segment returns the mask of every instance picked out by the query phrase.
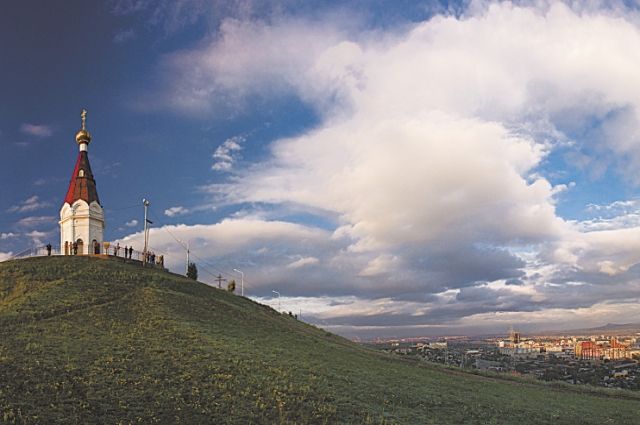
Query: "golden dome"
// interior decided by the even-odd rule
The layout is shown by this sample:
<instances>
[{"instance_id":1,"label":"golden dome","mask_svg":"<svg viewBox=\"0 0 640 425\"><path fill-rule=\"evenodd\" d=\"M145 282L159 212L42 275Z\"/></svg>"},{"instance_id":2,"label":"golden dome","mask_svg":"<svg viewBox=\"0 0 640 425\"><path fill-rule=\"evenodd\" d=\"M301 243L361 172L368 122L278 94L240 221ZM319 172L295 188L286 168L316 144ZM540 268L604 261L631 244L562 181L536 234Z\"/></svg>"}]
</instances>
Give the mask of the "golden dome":
<instances>
[{"instance_id":1,"label":"golden dome","mask_svg":"<svg viewBox=\"0 0 640 425\"><path fill-rule=\"evenodd\" d=\"M83 143L88 143L91 141L91 137L90 133L87 130L83 129L79 131L78 131L76 135L76 141L78 144Z\"/></svg>"}]
</instances>

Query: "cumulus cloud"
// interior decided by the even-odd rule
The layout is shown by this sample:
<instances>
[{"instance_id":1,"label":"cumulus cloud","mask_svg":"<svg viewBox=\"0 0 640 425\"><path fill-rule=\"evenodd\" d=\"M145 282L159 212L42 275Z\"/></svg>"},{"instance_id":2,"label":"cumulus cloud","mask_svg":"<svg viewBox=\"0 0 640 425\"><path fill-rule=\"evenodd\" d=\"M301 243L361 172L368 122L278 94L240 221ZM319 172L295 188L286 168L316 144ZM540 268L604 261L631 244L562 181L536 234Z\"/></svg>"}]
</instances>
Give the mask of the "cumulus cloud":
<instances>
[{"instance_id":1,"label":"cumulus cloud","mask_svg":"<svg viewBox=\"0 0 640 425\"><path fill-rule=\"evenodd\" d=\"M11 232L3 233L5 232L1 233L0 234L0 240L5 240L10 238L14 238L18 236L17 234Z\"/></svg>"},{"instance_id":2,"label":"cumulus cloud","mask_svg":"<svg viewBox=\"0 0 640 425\"><path fill-rule=\"evenodd\" d=\"M41 125L25 123L21 125L20 131L27 135L35 137L42 138L50 137L53 133L52 128L46 125Z\"/></svg>"},{"instance_id":3,"label":"cumulus cloud","mask_svg":"<svg viewBox=\"0 0 640 425\"><path fill-rule=\"evenodd\" d=\"M131 220L125 223L125 226L128 227L134 227L138 225L138 220L134 219Z\"/></svg>"},{"instance_id":4,"label":"cumulus cloud","mask_svg":"<svg viewBox=\"0 0 640 425\"><path fill-rule=\"evenodd\" d=\"M347 287L338 289L326 284L322 288L377 304L377 308L361 312L351 302L334 325L436 324L433 320L461 323L460 319L500 313L559 309L558 297L591 306L608 296L597 289L602 281L617 285L628 295L638 288L638 212L634 205L620 204L608 210L627 211L580 222L563 220L556 212L557 197L575 186L569 181L554 185L541 169L552 152L564 148L569 166L579 170L595 170L594 179L610 168L631 185L640 183L639 109L640 105L640 56L629 54L628 46L640 43L640 32L633 14L625 14L620 5L600 13L596 7L580 8L552 2L529 7L505 2L476 4L458 16L441 15L396 30L356 32L333 22L288 18L264 22L252 20L225 20L217 38L194 49L169 55L163 69L170 77L169 106L184 111L246 106L247 98L292 95L318 112L320 123L302 134L272 142L269 159L236 173L227 183L211 185L209 191L223 194L225 203L297 205L338 218L339 226L314 249L307 249L303 257L317 258L324 266L325 281L340 275ZM291 273L298 269L278 258L281 269L260 265L265 281L298 282ZM230 170L240 149L220 146L219 170ZM251 249L280 254L292 248L270 241L263 247L248 243ZM592 296L573 297L577 284ZM415 306L402 297L421 298ZM235 227L225 221L217 229ZM598 214L607 209L592 207Z\"/></svg>"},{"instance_id":5,"label":"cumulus cloud","mask_svg":"<svg viewBox=\"0 0 640 425\"><path fill-rule=\"evenodd\" d=\"M237 90L269 90L275 85L285 85L313 104L327 106L327 95L350 106L351 113L345 118L329 118L323 127L300 137L279 141L271 148L274 157L270 167L259 167L228 190L240 201L292 202L338 211L346 223L339 233L355 238L354 249L366 249L391 244L432 240L445 230L468 235L468 229L503 243L511 239L534 239L554 234L562 224L554 215L553 188L544 178L532 178L532 171L545 156L546 146L527 135L512 131L510 126L474 116L467 103L480 100L484 93L463 75L442 77L429 53L433 41L428 35L431 23L420 27L390 46L341 39L341 31L316 25L313 31L302 21L275 26L230 22L224 27L221 39L207 49L189 53L190 62L209 68L209 82L198 82L213 91ZM453 94L464 91L467 96L455 102L433 101L434 92L447 101L443 90L466 84L465 90L455 87ZM287 47L281 52L265 53L266 45L283 45ZM458 22L444 20L444 30ZM495 218L498 210L504 218L500 223ZM501 78L495 77L490 82L499 86ZM509 102L510 95L498 101ZM486 90L497 95L501 90Z\"/></svg>"},{"instance_id":6,"label":"cumulus cloud","mask_svg":"<svg viewBox=\"0 0 640 425\"><path fill-rule=\"evenodd\" d=\"M0 262L8 260L13 256L13 253L11 252L0 252Z\"/></svg>"},{"instance_id":7,"label":"cumulus cloud","mask_svg":"<svg viewBox=\"0 0 640 425\"><path fill-rule=\"evenodd\" d=\"M34 196L30 197L18 204L11 207L6 211L11 212L28 212L40 209L47 207L51 205L49 202L41 201L38 196L34 195Z\"/></svg>"},{"instance_id":8,"label":"cumulus cloud","mask_svg":"<svg viewBox=\"0 0 640 425\"><path fill-rule=\"evenodd\" d=\"M308 264L314 263L306 253L327 251L332 252L327 246L331 244L330 233L323 230L296 224L278 221L268 221L250 218L228 219L216 224L206 225L171 225L150 229L149 242L155 252L165 254L165 262L169 267L179 269L183 267L184 247L181 241L188 242L194 260L205 270L211 270L213 275L219 270L231 271L235 268L241 268L246 274L249 283L255 275L256 279L251 285L254 295L264 292L270 292L269 286L283 278L287 281L294 277L287 271L295 271L301 267L286 268L291 262L291 256L302 254ZM143 236L140 232L118 240L123 245L143 246ZM300 282L305 287L313 285L318 280L313 279ZM213 277L203 273L204 280ZM321 293L324 288L317 288Z\"/></svg>"}]
</instances>

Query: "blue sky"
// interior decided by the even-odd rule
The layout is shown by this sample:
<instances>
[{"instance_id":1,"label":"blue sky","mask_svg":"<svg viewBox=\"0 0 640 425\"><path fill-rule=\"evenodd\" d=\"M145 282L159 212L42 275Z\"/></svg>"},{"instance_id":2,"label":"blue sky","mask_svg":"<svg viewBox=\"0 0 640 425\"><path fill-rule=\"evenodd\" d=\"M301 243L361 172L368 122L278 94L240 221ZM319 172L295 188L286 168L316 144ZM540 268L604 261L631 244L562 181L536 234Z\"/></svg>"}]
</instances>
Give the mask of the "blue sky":
<instances>
[{"instance_id":1,"label":"blue sky","mask_svg":"<svg viewBox=\"0 0 640 425\"><path fill-rule=\"evenodd\" d=\"M184 269L184 250L175 239L189 242L203 279L212 283L214 273L237 278L234 267L245 271L247 295L275 306L272 290L280 291L284 308L302 313L307 320L351 337L506 331L511 324L524 330L581 327L606 323L639 321L640 221L639 209L640 159L640 60L633 47L640 43L640 16L633 2L591 2L587 5L558 2L263 2L114 0L95 3L72 1L56 6L37 0L4 6L0 18L0 92L0 180L0 260L26 248L58 240L57 217L76 156L75 136L82 107L89 111L87 124L94 137L88 152L107 219L106 239L141 247L142 197L151 199L152 245L176 272Z\"/></svg>"}]
</instances>

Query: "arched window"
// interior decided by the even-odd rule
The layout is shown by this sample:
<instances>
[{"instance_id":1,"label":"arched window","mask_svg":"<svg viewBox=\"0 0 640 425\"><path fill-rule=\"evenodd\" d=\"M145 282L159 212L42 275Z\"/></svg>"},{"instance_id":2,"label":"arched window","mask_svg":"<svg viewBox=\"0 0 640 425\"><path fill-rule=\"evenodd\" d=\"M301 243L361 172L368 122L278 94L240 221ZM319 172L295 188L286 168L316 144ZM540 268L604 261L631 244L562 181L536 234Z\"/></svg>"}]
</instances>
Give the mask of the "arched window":
<instances>
[{"instance_id":1,"label":"arched window","mask_svg":"<svg viewBox=\"0 0 640 425\"><path fill-rule=\"evenodd\" d=\"M82 170L79 170L79 174L78 172L79 177L84 177L84 170L80 169Z\"/></svg>"}]
</instances>

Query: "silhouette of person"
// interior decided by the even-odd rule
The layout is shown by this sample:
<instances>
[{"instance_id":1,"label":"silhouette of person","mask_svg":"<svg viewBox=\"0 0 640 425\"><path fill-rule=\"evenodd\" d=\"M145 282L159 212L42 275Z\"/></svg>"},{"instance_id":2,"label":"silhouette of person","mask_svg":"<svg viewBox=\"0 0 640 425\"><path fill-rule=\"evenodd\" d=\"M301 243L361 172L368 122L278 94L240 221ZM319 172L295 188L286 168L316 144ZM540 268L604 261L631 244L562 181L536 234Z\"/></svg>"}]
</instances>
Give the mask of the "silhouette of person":
<instances>
[{"instance_id":1,"label":"silhouette of person","mask_svg":"<svg viewBox=\"0 0 640 425\"><path fill-rule=\"evenodd\" d=\"M77 242L73 242L73 246L72 247L73 251L73 255L77 255L78 250L78 246Z\"/></svg>"},{"instance_id":2,"label":"silhouette of person","mask_svg":"<svg viewBox=\"0 0 640 425\"><path fill-rule=\"evenodd\" d=\"M133 248L131 245L129 248L129 259L131 259L132 258Z\"/></svg>"},{"instance_id":3,"label":"silhouette of person","mask_svg":"<svg viewBox=\"0 0 640 425\"><path fill-rule=\"evenodd\" d=\"M47 251L47 255L50 256L51 256L52 245L49 242L46 246Z\"/></svg>"}]
</instances>

